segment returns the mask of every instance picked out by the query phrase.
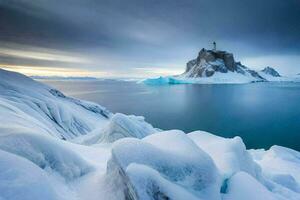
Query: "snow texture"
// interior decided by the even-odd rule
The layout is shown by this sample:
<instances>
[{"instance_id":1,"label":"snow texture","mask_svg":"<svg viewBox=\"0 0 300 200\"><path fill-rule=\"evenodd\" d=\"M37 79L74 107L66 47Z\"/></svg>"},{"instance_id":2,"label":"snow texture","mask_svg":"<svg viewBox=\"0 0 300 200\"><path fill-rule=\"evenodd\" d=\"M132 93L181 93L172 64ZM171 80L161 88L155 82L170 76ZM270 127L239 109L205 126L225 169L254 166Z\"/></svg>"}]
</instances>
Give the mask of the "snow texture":
<instances>
[{"instance_id":1,"label":"snow texture","mask_svg":"<svg viewBox=\"0 0 300 200\"><path fill-rule=\"evenodd\" d=\"M41 134L51 135L63 139L70 139L80 135L84 135L107 121L107 120L111 115L111 113L101 106L96 104L67 97L58 90L37 82L21 74L7 71L0 69L0 117L1 121L5 121L7 126L15 126L15 123L22 126L29 127L27 128L39 126ZM13 116L12 117L7 119L7 115Z\"/></svg>"},{"instance_id":2,"label":"snow texture","mask_svg":"<svg viewBox=\"0 0 300 200\"><path fill-rule=\"evenodd\" d=\"M218 172L212 159L181 131L166 131L148 136L141 140L135 139L123 139L114 144L112 151L112 157L108 164L108 174L115 170L119 171L119 178L123 179L126 186L125 194L128 199L157 199L161 198L168 199L198 199L200 198L219 199L219 189L221 184Z\"/></svg>"},{"instance_id":3,"label":"snow texture","mask_svg":"<svg viewBox=\"0 0 300 200\"><path fill-rule=\"evenodd\" d=\"M25 132L15 132L11 133L10 129L5 131L10 134L1 135L0 145L0 149L20 156L25 158L29 160L38 166L42 169L52 170L59 174L67 180L71 180L77 178L86 174L92 170L92 167L87 163L79 156L70 149L65 146L64 141L54 139L50 137L36 134L28 134Z\"/></svg>"},{"instance_id":4,"label":"snow texture","mask_svg":"<svg viewBox=\"0 0 300 200\"><path fill-rule=\"evenodd\" d=\"M53 200L60 199L49 179L44 171L32 163L27 160L7 152L0 150L0 199L28 200L37 199Z\"/></svg>"}]
</instances>

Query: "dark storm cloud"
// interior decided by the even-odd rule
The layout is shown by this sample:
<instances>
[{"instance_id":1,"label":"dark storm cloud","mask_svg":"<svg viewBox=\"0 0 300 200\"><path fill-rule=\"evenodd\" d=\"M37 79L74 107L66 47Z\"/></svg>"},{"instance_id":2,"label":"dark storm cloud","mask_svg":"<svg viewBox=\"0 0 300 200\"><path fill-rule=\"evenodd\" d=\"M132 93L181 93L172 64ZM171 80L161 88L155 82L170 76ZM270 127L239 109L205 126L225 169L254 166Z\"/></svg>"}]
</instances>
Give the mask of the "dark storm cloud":
<instances>
[{"instance_id":1,"label":"dark storm cloud","mask_svg":"<svg viewBox=\"0 0 300 200\"><path fill-rule=\"evenodd\" d=\"M172 0L88 0L84 1L74 0L64 0L35 1L23 0L19 1L7 0L0 0L0 42L2 46L7 46L11 49L15 49L16 44L32 47L40 47L59 50L78 55L95 61L94 65L89 64L88 68L95 70L108 70L113 67L125 72L131 68L156 67L174 67L183 66L185 61L194 57L200 48L209 46L215 39L221 48L234 52L238 59L244 59L266 56L299 55L300 51L300 0L243 0L182 0L178 1ZM10 57L15 63L17 58L13 55L4 55L7 63ZM48 65L48 59L44 65ZM39 64L43 61L39 60Z\"/></svg>"}]
</instances>

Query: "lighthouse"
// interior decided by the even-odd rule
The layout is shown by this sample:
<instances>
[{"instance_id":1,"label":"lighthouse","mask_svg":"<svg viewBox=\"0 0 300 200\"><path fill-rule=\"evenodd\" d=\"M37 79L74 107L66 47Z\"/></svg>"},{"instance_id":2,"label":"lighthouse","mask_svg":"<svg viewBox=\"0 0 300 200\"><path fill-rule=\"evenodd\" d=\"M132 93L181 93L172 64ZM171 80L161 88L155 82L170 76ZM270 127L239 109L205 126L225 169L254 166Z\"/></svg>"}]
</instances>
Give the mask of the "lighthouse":
<instances>
[{"instance_id":1,"label":"lighthouse","mask_svg":"<svg viewBox=\"0 0 300 200\"><path fill-rule=\"evenodd\" d=\"M216 51L217 50L216 46L216 42L214 40L213 45L213 51Z\"/></svg>"}]
</instances>

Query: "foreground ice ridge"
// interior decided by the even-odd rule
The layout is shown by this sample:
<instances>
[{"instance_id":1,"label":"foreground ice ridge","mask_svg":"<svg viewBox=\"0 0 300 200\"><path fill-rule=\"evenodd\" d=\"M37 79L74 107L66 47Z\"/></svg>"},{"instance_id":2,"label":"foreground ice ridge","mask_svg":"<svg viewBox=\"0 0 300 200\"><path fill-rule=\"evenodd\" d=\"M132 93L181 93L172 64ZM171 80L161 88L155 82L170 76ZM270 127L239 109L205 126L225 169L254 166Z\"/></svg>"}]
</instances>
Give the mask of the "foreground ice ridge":
<instances>
[{"instance_id":1,"label":"foreground ice ridge","mask_svg":"<svg viewBox=\"0 0 300 200\"><path fill-rule=\"evenodd\" d=\"M141 117L124 115L119 113L115 114L108 111L102 106L68 97L55 89L35 81L21 74L0 70L0 200L31 200L35 199L58 200L94 200L99 199L116 200L125 199L144 200L169 199L182 200L191 199L214 200L267 200L300 200L300 153L284 147L274 146L267 150L247 150L241 138L222 138L206 132L200 131L185 133L179 130L164 131L154 128Z\"/></svg>"},{"instance_id":2,"label":"foreground ice ridge","mask_svg":"<svg viewBox=\"0 0 300 200\"><path fill-rule=\"evenodd\" d=\"M40 131L62 139L70 139L81 135L85 135L95 128L100 124L104 123L110 117L111 113L103 107L96 104L67 97L57 90L46 85L37 82L19 73L14 73L0 69L0 120L6 122L6 126L12 125L16 126L20 125L28 127L38 127Z\"/></svg>"},{"instance_id":3,"label":"foreground ice ridge","mask_svg":"<svg viewBox=\"0 0 300 200\"><path fill-rule=\"evenodd\" d=\"M113 179L122 179L126 186L125 193L127 199L192 199L197 199L203 197L211 199L216 199L220 197L219 191L220 185L220 177L213 161L209 155L203 151L181 131L166 131L158 134L154 134L146 137L141 140L135 139L124 139L117 142L113 145L112 153L112 157L108 164L107 173L117 174L113 170L117 170L120 177L110 177Z\"/></svg>"},{"instance_id":4,"label":"foreground ice ridge","mask_svg":"<svg viewBox=\"0 0 300 200\"><path fill-rule=\"evenodd\" d=\"M290 152L285 156L290 158L282 161L281 159L281 164L291 166L289 159L296 159L297 167L294 166L282 175L279 169L271 170L275 174L269 175L269 170L265 172L263 171L273 165L270 163L262 167L258 163L246 149L241 139L237 137L232 139L227 139L215 136L209 133L199 131L187 134L180 131L172 130L174 131L166 131L148 136L140 140L134 139L124 139L120 140L113 145L112 154L107 167L107 174L114 183L123 185L124 197L126 199L226 199L299 199L299 176L297 181L293 177L298 175L294 172L299 170L299 152ZM264 159L269 159L268 154L272 149L266 152L261 149ZM252 154L256 156L261 153L252 150ZM278 151L275 157L280 156Z\"/></svg>"}]
</instances>

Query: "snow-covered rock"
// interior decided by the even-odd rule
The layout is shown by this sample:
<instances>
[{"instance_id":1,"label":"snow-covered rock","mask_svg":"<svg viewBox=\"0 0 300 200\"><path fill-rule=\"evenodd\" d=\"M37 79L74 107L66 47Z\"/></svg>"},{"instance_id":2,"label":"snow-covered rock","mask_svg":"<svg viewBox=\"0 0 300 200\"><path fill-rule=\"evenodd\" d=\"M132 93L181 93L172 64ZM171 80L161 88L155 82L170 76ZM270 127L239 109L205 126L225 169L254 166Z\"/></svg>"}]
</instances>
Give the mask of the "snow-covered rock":
<instances>
[{"instance_id":1,"label":"snow-covered rock","mask_svg":"<svg viewBox=\"0 0 300 200\"><path fill-rule=\"evenodd\" d=\"M125 199L144 199L142 200L158 199L220 199L219 189L221 184L220 178L216 167L210 156L203 151L186 135L180 131L167 131L148 136L141 140L135 139L124 139L120 140L113 146L112 153L112 157L108 164L108 175L112 174L115 182L122 182L125 186Z\"/></svg>"},{"instance_id":2,"label":"snow-covered rock","mask_svg":"<svg viewBox=\"0 0 300 200\"><path fill-rule=\"evenodd\" d=\"M203 48L199 53L197 58L188 62L186 68L185 73L179 76L181 77L188 78L211 77L213 77L215 73L221 73L226 74L229 72L233 72L241 75L242 76L251 77L253 81L264 81L264 78L259 75L258 73L253 70L251 70L244 66L240 62L236 62L232 53L229 53L225 51L221 51L207 50Z\"/></svg>"},{"instance_id":3,"label":"snow-covered rock","mask_svg":"<svg viewBox=\"0 0 300 200\"><path fill-rule=\"evenodd\" d=\"M211 156L222 175L225 180L230 177L237 172L242 171L246 172L254 177L259 178L260 174L260 169L256 163L253 160L251 156L247 150L241 138L240 137L228 138L224 138L202 131L196 131L188 134L188 136L201 148Z\"/></svg>"},{"instance_id":4,"label":"snow-covered rock","mask_svg":"<svg viewBox=\"0 0 300 200\"><path fill-rule=\"evenodd\" d=\"M278 73L275 69L270 67L267 67L260 71L258 71L258 73L259 75L268 81L273 82L300 82L300 77L297 77L297 75L293 76L283 76Z\"/></svg>"},{"instance_id":5,"label":"snow-covered rock","mask_svg":"<svg viewBox=\"0 0 300 200\"><path fill-rule=\"evenodd\" d=\"M258 71L259 75L269 81L276 82L293 82L297 80L292 77L289 77L281 76L275 69L270 67L265 67L267 68L262 69L264 70Z\"/></svg>"},{"instance_id":6,"label":"snow-covered rock","mask_svg":"<svg viewBox=\"0 0 300 200\"><path fill-rule=\"evenodd\" d=\"M270 67L267 67L262 70L260 71L268 75L270 75L274 77L281 77L281 76L275 69Z\"/></svg>"},{"instance_id":7,"label":"snow-covered rock","mask_svg":"<svg viewBox=\"0 0 300 200\"><path fill-rule=\"evenodd\" d=\"M240 63L235 61L233 54L225 51L221 51L207 50L203 48L199 53L196 59L190 60L186 65L186 69L184 73L176 76L163 78L153 79L148 79L144 80L144 83L149 84L164 84L167 82L170 84L175 84L183 83L181 84L192 83L199 83L197 84L206 83L242 83L257 82L266 81L266 79L257 72L248 68Z\"/></svg>"}]
</instances>

